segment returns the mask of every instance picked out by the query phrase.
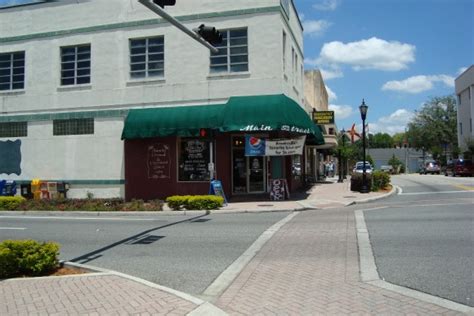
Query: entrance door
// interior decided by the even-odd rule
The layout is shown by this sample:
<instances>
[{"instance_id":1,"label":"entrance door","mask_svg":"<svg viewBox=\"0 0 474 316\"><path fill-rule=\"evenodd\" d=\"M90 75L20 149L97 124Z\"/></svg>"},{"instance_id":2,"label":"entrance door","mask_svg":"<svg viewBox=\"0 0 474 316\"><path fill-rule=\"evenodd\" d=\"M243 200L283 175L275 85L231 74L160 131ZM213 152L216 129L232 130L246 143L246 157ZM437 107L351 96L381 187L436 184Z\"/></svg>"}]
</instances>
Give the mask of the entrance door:
<instances>
[{"instance_id":1,"label":"entrance door","mask_svg":"<svg viewBox=\"0 0 474 316\"><path fill-rule=\"evenodd\" d=\"M265 162L265 157L259 156L252 157L247 157L248 161L248 193L260 193L265 192L265 177L266 173Z\"/></svg>"}]
</instances>

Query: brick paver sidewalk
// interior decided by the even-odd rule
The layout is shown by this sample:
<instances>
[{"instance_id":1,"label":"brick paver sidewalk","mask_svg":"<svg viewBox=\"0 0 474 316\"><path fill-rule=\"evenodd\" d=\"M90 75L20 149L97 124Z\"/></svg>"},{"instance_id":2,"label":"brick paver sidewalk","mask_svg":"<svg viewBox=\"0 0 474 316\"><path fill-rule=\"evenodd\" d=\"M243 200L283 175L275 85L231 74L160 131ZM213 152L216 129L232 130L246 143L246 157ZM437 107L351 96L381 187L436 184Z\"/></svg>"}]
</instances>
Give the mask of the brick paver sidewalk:
<instances>
[{"instance_id":1,"label":"brick paver sidewalk","mask_svg":"<svg viewBox=\"0 0 474 316\"><path fill-rule=\"evenodd\" d=\"M357 315L363 314L382 315L454 315L458 313L361 282L359 278L359 266L354 213L350 210L333 209L331 210L321 210L301 213L280 229L267 243L216 302L217 306L230 314L243 315Z\"/></svg>"},{"instance_id":2,"label":"brick paver sidewalk","mask_svg":"<svg viewBox=\"0 0 474 316\"><path fill-rule=\"evenodd\" d=\"M113 315L185 315L198 306L191 302L166 292L114 275L107 275L93 276L81 275L83 276L25 279L26 280L16 279L0 281L0 296L2 300L0 304L0 315Z\"/></svg>"}]
</instances>

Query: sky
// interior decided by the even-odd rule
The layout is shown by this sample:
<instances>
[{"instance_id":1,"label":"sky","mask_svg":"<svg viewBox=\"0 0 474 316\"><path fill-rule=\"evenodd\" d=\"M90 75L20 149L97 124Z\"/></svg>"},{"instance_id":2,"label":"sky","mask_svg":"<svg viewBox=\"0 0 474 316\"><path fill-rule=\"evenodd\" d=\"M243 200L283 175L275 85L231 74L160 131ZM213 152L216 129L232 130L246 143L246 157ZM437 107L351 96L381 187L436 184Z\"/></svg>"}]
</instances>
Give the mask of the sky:
<instances>
[{"instance_id":1,"label":"sky","mask_svg":"<svg viewBox=\"0 0 474 316\"><path fill-rule=\"evenodd\" d=\"M474 0L294 0L304 29L304 41L305 69L320 69L330 97L329 102L330 110L334 110L338 129L350 129L354 122L361 131L361 119L358 107L364 98L369 107L366 121L369 125L369 133L393 133L404 132L406 125L430 98L454 94L454 79L468 67L474 63Z\"/></svg>"}]
</instances>

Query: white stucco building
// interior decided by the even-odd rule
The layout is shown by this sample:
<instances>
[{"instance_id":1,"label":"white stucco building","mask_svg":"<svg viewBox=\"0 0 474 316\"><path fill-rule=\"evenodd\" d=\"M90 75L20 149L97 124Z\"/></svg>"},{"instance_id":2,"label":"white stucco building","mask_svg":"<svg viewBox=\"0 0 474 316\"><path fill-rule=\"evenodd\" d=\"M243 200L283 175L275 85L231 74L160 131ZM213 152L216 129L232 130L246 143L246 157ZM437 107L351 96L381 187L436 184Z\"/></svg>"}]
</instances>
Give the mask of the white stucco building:
<instances>
[{"instance_id":1,"label":"white stucco building","mask_svg":"<svg viewBox=\"0 0 474 316\"><path fill-rule=\"evenodd\" d=\"M462 151L466 151L466 140L474 140L473 120L474 110L474 65L472 65L455 79L455 92L457 96L457 115L458 127L457 131L458 137L458 144Z\"/></svg>"},{"instance_id":2,"label":"white stucco building","mask_svg":"<svg viewBox=\"0 0 474 316\"><path fill-rule=\"evenodd\" d=\"M230 97L275 95L282 94L300 106L304 106L303 33L297 12L291 0L230 1L224 0L203 0L197 5L195 0L179 0L175 6L164 9L191 29L203 24L214 26L221 31L225 39L218 54L214 54L179 30L153 13L136 1L122 0L64 0L59 2L41 3L0 9L0 142L12 152L0 159L0 178L28 182L35 178L51 181L65 181L71 184L70 197L83 197L90 191L97 197L124 197L127 183L126 165L134 162L125 158L124 142L121 138L125 121L130 109L176 107L199 105L225 104ZM221 170L222 178L228 178L227 190L233 191L232 175L225 175ZM228 160L226 168L231 170L233 162ZM263 172L269 175L270 165ZM169 168L177 168L173 162Z\"/></svg>"}]
</instances>

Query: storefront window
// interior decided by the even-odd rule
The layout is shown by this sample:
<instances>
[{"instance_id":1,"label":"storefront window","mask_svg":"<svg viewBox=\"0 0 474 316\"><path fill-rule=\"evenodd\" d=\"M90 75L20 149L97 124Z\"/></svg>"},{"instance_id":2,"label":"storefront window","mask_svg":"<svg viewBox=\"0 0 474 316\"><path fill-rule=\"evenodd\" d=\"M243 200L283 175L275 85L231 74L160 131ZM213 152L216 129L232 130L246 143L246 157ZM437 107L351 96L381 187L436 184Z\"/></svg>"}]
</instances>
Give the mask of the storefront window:
<instances>
[{"instance_id":1,"label":"storefront window","mask_svg":"<svg viewBox=\"0 0 474 316\"><path fill-rule=\"evenodd\" d=\"M178 176L179 181L210 181L210 173L208 169L208 165L210 162L210 146L209 141L198 139L181 139L179 143L179 178Z\"/></svg>"},{"instance_id":2,"label":"storefront window","mask_svg":"<svg viewBox=\"0 0 474 316\"><path fill-rule=\"evenodd\" d=\"M293 155L292 158L292 174L295 178L301 176L302 172L301 169L301 156L299 155Z\"/></svg>"}]
</instances>

